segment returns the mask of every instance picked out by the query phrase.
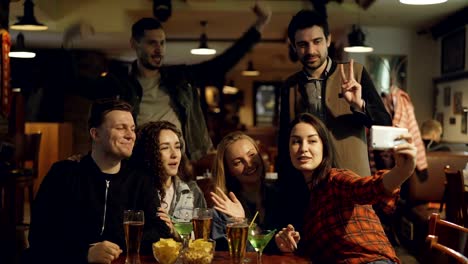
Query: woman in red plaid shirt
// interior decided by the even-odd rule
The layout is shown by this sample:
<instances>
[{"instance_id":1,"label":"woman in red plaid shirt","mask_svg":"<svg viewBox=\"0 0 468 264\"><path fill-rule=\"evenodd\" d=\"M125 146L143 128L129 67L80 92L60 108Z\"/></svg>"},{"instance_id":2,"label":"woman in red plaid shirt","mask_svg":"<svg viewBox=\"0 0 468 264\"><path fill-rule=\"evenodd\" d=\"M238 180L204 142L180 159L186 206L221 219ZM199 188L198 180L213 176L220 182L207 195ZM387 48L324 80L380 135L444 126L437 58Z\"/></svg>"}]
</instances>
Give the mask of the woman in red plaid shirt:
<instances>
[{"instance_id":1,"label":"woman in red plaid shirt","mask_svg":"<svg viewBox=\"0 0 468 264\"><path fill-rule=\"evenodd\" d=\"M400 185L413 173L415 166L416 149L409 134L400 136L408 142L397 146L393 149L396 165L390 170L376 172L374 176L362 177L346 169L338 169L335 160L334 148L325 125L317 118L310 114L300 114L290 125L289 149L292 168L292 174L297 173L301 174L308 187L310 197L308 203L303 206L303 223L300 228L302 240L291 225L279 232L275 238L280 251L287 252L295 251L298 245L298 253L304 254L310 257L314 263L400 263L392 247L385 234L378 217L373 210L371 205L386 199L395 201L398 196Z\"/></svg>"}]
</instances>

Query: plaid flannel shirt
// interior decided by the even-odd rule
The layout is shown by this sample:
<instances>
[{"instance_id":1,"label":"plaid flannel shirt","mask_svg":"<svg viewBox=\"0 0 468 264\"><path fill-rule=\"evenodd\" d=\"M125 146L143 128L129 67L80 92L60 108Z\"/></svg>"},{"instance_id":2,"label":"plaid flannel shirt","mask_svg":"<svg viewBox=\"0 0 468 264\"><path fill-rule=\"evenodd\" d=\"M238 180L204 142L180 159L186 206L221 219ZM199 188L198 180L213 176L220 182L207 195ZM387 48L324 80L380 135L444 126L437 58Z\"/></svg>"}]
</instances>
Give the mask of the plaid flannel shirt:
<instances>
[{"instance_id":1,"label":"plaid flannel shirt","mask_svg":"<svg viewBox=\"0 0 468 264\"><path fill-rule=\"evenodd\" d=\"M374 261L388 259L395 262L400 263L383 229L378 217L373 210L371 204L384 201L388 205L394 205L399 193L399 188L391 195L386 194L382 180L384 171L377 172L375 176L361 177L349 170L331 169L328 179L311 191L311 197L308 209L305 214L304 223L301 242L299 246L301 251L310 256L314 263L366 263Z\"/></svg>"}]
</instances>

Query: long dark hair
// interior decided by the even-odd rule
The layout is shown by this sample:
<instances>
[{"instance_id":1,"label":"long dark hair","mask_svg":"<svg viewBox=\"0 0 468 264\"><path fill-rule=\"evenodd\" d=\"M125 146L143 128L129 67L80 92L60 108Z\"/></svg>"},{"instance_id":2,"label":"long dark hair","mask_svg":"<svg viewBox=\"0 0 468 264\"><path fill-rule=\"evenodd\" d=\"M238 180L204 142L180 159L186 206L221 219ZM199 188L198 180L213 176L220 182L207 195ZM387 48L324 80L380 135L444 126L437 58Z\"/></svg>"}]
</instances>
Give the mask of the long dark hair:
<instances>
[{"instance_id":1,"label":"long dark hair","mask_svg":"<svg viewBox=\"0 0 468 264\"><path fill-rule=\"evenodd\" d=\"M336 153L334 145L329 135L328 130L321 120L313 115L308 113L304 113L299 115L291 122L289 130L289 136L291 136L292 129L299 123L306 123L312 125L316 130L320 139L321 139L323 146L323 156L322 161L317 168L313 172L312 182L307 183L314 187L321 183L325 179L326 179L331 168L335 168L339 166L336 160Z\"/></svg>"},{"instance_id":2,"label":"long dark hair","mask_svg":"<svg viewBox=\"0 0 468 264\"><path fill-rule=\"evenodd\" d=\"M149 122L144 124L137 129L137 140L131 158L134 165L144 168L153 176L154 188L159 191L161 196L161 201L163 201L166 194L163 186L165 178L162 174L163 170L159 148L159 137L161 130L170 130L174 132L179 139L181 146L181 159L177 174L180 179L185 182L191 180L191 176L188 159L185 154L182 134L178 128L173 124L167 121L159 121L155 122Z\"/></svg>"}]
</instances>

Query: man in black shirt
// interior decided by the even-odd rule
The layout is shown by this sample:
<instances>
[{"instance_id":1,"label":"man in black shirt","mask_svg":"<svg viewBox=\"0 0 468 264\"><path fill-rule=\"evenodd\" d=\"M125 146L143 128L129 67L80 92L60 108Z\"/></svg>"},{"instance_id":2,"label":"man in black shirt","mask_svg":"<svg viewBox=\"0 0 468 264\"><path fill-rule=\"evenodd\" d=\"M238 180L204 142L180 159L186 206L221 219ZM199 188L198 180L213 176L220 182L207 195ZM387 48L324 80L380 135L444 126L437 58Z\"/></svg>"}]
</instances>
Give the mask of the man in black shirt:
<instances>
[{"instance_id":1,"label":"man in black shirt","mask_svg":"<svg viewBox=\"0 0 468 264\"><path fill-rule=\"evenodd\" d=\"M123 211L127 209L144 210L145 222L141 251L151 253L151 244L163 237L169 237L169 231L166 225L156 214L156 208L160 206L160 201L154 194L150 177L144 173L129 167L125 161L131 155L135 140L135 124L131 113L132 109L129 104L117 100L103 99L92 104L88 125L92 144L91 152L79 162L67 160L55 163L47 174L42 183L32 208L31 227L29 238L30 248L25 256L26 262L45 263L110 263L126 250L123 226Z\"/></svg>"}]
</instances>

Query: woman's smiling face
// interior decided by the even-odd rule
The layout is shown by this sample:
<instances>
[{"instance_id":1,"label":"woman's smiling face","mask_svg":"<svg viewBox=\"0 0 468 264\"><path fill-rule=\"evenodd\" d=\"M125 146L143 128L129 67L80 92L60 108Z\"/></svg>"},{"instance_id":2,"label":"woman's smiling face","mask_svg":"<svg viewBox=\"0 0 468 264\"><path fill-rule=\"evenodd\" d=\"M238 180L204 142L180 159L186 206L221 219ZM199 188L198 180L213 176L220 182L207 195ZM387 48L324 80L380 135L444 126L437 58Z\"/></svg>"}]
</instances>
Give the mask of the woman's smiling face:
<instances>
[{"instance_id":1,"label":"woman's smiling face","mask_svg":"<svg viewBox=\"0 0 468 264\"><path fill-rule=\"evenodd\" d=\"M261 158L256 148L249 140L245 139L239 139L231 144L226 150L225 157L225 162L227 165L229 172L231 176L236 178L242 184L240 185L247 184L259 183L261 179L262 165Z\"/></svg>"},{"instance_id":2,"label":"woman's smiling face","mask_svg":"<svg viewBox=\"0 0 468 264\"><path fill-rule=\"evenodd\" d=\"M290 135L289 148L291 161L294 167L300 171L305 175L311 176L315 169L321 164L323 157L323 144L321 139L318 134L316 129L310 124L301 122L295 125L292 130Z\"/></svg>"}]
</instances>

